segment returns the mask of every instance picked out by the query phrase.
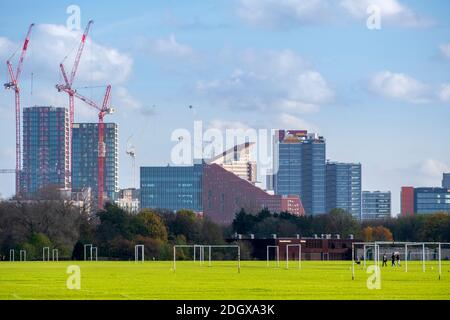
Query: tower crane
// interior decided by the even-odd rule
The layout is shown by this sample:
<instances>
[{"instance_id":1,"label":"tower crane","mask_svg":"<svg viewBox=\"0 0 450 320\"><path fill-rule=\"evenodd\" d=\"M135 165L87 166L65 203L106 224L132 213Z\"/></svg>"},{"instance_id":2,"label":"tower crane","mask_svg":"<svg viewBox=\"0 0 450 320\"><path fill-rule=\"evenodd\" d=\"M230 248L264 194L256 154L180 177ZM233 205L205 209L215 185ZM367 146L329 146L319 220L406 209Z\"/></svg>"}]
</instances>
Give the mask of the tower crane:
<instances>
[{"instance_id":1,"label":"tower crane","mask_svg":"<svg viewBox=\"0 0 450 320\"><path fill-rule=\"evenodd\" d=\"M74 90L73 95L98 111L99 111L98 118L98 209L103 211L104 187L104 167L106 152L106 147L104 141L104 117L105 115L114 113L114 108L109 106L110 99L111 85L108 85L104 97L102 105L98 106L95 102L88 98L82 95L75 91Z\"/></svg>"},{"instance_id":2,"label":"tower crane","mask_svg":"<svg viewBox=\"0 0 450 320\"><path fill-rule=\"evenodd\" d=\"M60 68L62 76L64 80L64 84L60 84L56 85L56 89L60 92L63 91L67 93L69 97L69 146L66 152L66 157L69 162L69 176L71 182L72 162L71 156L72 152L72 133L74 118L74 97L76 94L76 90L72 88L73 83L76 75L81 58L84 48L88 34L93 23L93 20L90 20L87 25L81 39L78 49L71 72L69 78L65 70L64 61L67 57L60 63Z\"/></svg>"},{"instance_id":3,"label":"tower crane","mask_svg":"<svg viewBox=\"0 0 450 320\"><path fill-rule=\"evenodd\" d=\"M21 160L21 150L20 117L20 90L19 81L22 70L25 57L30 39L31 32L34 24L30 24L26 37L24 41L21 54L17 66L16 73L14 73L11 61L15 54L15 52L6 62L10 78L10 82L4 84L5 89L9 89L14 90L15 94L15 107L16 129L16 150L15 187L16 197L20 194L21 189L20 182Z\"/></svg>"}]
</instances>

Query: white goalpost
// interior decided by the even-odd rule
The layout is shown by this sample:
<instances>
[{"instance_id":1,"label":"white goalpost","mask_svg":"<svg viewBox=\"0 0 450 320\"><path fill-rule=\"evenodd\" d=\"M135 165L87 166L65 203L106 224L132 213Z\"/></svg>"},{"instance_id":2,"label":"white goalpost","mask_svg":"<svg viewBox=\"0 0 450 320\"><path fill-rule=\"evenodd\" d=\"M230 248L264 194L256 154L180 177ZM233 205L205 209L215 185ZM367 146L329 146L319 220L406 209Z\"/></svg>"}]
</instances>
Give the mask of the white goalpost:
<instances>
[{"instance_id":1,"label":"white goalpost","mask_svg":"<svg viewBox=\"0 0 450 320\"><path fill-rule=\"evenodd\" d=\"M298 248L298 269L301 269L301 255L302 251L301 244L290 244L286 245L286 269L290 268L289 267L289 248Z\"/></svg>"},{"instance_id":2,"label":"white goalpost","mask_svg":"<svg viewBox=\"0 0 450 320\"><path fill-rule=\"evenodd\" d=\"M87 261L87 248L89 248L89 255L90 253L89 260L92 261L95 256L95 261L98 261L98 248L93 246L92 244L85 244L84 247L84 261Z\"/></svg>"},{"instance_id":3,"label":"white goalpost","mask_svg":"<svg viewBox=\"0 0 450 320\"><path fill-rule=\"evenodd\" d=\"M357 250L355 250L355 246L363 246L364 269L366 266L367 248L374 247L374 265L378 266L380 258L380 246L390 246L396 255L401 256L402 249L404 250L405 272L408 272L408 261L412 261L412 254L419 254L422 262L422 272L426 272L426 254L430 247L433 247L435 251L434 256L438 262L439 281L441 279L442 273L442 245L450 245L450 243L432 242L400 242L376 241L374 242L356 242L352 243L352 264L351 268L352 272L352 279L355 280L355 254L357 254ZM420 247L420 252L413 252L409 249L412 247ZM400 266L399 259L397 266Z\"/></svg>"},{"instance_id":4,"label":"white goalpost","mask_svg":"<svg viewBox=\"0 0 450 320\"><path fill-rule=\"evenodd\" d=\"M43 257L43 261L50 261L50 248L48 247L43 247L42 251L43 253L42 252Z\"/></svg>"},{"instance_id":5,"label":"white goalpost","mask_svg":"<svg viewBox=\"0 0 450 320\"><path fill-rule=\"evenodd\" d=\"M141 260L139 261L144 262L144 245L135 245L135 253L134 251L135 257L135 262L139 262L137 261ZM140 252L140 256L139 254Z\"/></svg>"},{"instance_id":6,"label":"white goalpost","mask_svg":"<svg viewBox=\"0 0 450 320\"><path fill-rule=\"evenodd\" d=\"M27 261L27 255L26 250L20 250L19 255L20 253L20 261Z\"/></svg>"},{"instance_id":7,"label":"white goalpost","mask_svg":"<svg viewBox=\"0 0 450 320\"><path fill-rule=\"evenodd\" d=\"M211 267L212 265L212 258L211 260L212 252L212 248L236 248L237 250L237 265L238 273L240 273L240 247L237 245L174 245L173 248L173 270L175 273L176 269L176 249L179 248L193 248L194 250L193 261L196 262L197 248L199 249L199 259L200 265L204 265L205 250L206 246L208 248L209 252L208 256L209 260L208 266Z\"/></svg>"},{"instance_id":8,"label":"white goalpost","mask_svg":"<svg viewBox=\"0 0 450 320\"><path fill-rule=\"evenodd\" d=\"M272 248L275 249L276 257L276 266L279 267L279 246L275 245L268 245L266 248L266 253L267 267L269 267L269 255L270 251L268 251Z\"/></svg>"},{"instance_id":9,"label":"white goalpost","mask_svg":"<svg viewBox=\"0 0 450 320\"><path fill-rule=\"evenodd\" d=\"M14 249L10 249L9 254L9 261L14 262L15 260L15 251Z\"/></svg>"},{"instance_id":10,"label":"white goalpost","mask_svg":"<svg viewBox=\"0 0 450 320\"><path fill-rule=\"evenodd\" d=\"M59 253L58 249L52 249L52 261L59 261Z\"/></svg>"}]
</instances>

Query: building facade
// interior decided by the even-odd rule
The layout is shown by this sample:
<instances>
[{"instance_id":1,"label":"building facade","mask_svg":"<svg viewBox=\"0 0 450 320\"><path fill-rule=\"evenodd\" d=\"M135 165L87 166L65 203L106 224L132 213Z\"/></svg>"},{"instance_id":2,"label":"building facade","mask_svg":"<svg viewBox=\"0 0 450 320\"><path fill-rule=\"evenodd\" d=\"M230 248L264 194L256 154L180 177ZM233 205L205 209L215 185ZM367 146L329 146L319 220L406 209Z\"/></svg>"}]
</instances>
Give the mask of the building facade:
<instances>
[{"instance_id":1,"label":"building facade","mask_svg":"<svg viewBox=\"0 0 450 320\"><path fill-rule=\"evenodd\" d=\"M93 200L97 202L98 194L98 123L73 123L72 152L72 188L76 190L80 190L87 187L91 188ZM105 200L115 201L115 194L119 191L119 168L118 154L119 150L118 145L118 126L114 123L104 123L104 140L106 148L106 152L104 164L104 194Z\"/></svg>"},{"instance_id":2,"label":"building facade","mask_svg":"<svg viewBox=\"0 0 450 320\"><path fill-rule=\"evenodd\" d=\"M414 215L415 212L414 207L414 187L405 186L401 188L401 214L403 217L410 216Z\"/></svg>"},{"instance_id":3,"label":"building facade","mask_svg":"<svg viewBox=\"0 0 450 320\"><path fill-rule=\"evenodd\" d=\"M67 109L48 106L35 106L33 107L24 108L23 113L23 166L21 178L22 192L26 197L32 197L35 193L44 188L51 187L55 187L61 189L67 189L70 185L69 162L68 156L69 142L69 119Z\"/></svg>"},{"instance_id":4,"label":"building facade","mask_svg":"<svg viewBox=\"0 0 450 320\"><path fill-rule=\"evenodd\" d=\"M450 189L450 173L443 173L442 186L442 188Z\"/></svg>"},{"instance_id":5,"label":"building facade","mask_svg":"<svg viewBox=\"0 0 450 320\"><path fill-rule=\"evenodd\" d=\"M257 166L256 162L252 160L250 152L255 143L251 142L252 143L244 143L233 147L226 151L211 159L208 163L213 164L217 164L221 166L228 171L233 173L243 179L255 184L257 180Z\"/></svg>"},{"instance_id":6,"label":"building facade","mask_svg":"<svg viewBox=\"0 0 450 320\"><path fill-rule=\"evenodd\" d=\"M203 211L202 206L202 187L203 163L197 163L192 166L176 166L154 167L140 167L140 186L141 194L140 196L141 208L149 208L168 209L174 211L185 209L200 213Z\"/></svg>"},{"instance_id":7,"label":"building facade","mask_svg":"<svg viewBox=\"0 0 450 320\"><path fill-rule=\"evenodd\" d=\"M429 214L439 212L446 212L450 213L450 190L445 188L414 188L414 213L423 214Z\"/></svg>"},{"instance_id":8,"label":"building facade","mask_svg":"<svg viewBox=\"0 0 450 320\"><path fill-rule=\"evenodd\" d=\"M135 214L139 212L140 208L140 190L138 189L133 188L130 188L126 189L121 189L118 193L115 203L121 208L126 211L130 213L134 213Z\"/></svg>"},{"instance_id":9,"label":"building facade","mask_svg":"<svg viewBox=\"0 0 450 320\"><path fill-rule=\"evenodd\" d=\"M273 185L275 194L280 195L298 195L302 202L304 208L307 215L326 214L326 206L325 202L326 192L326 144L324 138L313 133L309 133L304 130L278 130L275 136L274 159L276 169L273 178Z\"/></svg>"},{"instance_id":10,"label":"building facade","mask_svg":"<svg viewBox=\"0 0 450 320\"><path fill-rule=\"evenodd\" d=\"M243 209L248 213L257 213L265 208L272 212L280 212L285 211L295 215L303 215L304 213L300 198L296 195L283 196L270 194L249 182L224 169L224 168L216 164L204 165L203 184L203 210L204 216L219 224L230 224L238 212Z\"/></svg>"},{"instance_id":11,"label":"building facade","mask_svg":"<svg viewBox=\"0 0 450 320\"><path fill-rule=\"evenodd\" d=\"M401 212L402 216L408 216L416 214L430 214L438 212L446 212L450 213L450 189L445 188L429 187L413 188L415 187L402 187L401 196Z\"/></svg>"},{"instance_id":12,"label":"building facade","mask_svg":"<svg viewBox=\"0 0 450 320\"><path fill-rule=\"evenodd\" d=\"M352 214L353 217L357 219L361 219L361 164L357 163L326 162L326 211L329 212L333 209L338 208L343 209Z\"/></svg>"},{"instance_id":13,"label":"building facade","mask_svg":"<svg viewBox=\"0 0 450 320\"><path fill-rule=\"evenodd\" d=\"M369 220L386 219L391 217L391 191L382 192L384 191L362 191L362 220Z\"/></svg>"}]
</instances>

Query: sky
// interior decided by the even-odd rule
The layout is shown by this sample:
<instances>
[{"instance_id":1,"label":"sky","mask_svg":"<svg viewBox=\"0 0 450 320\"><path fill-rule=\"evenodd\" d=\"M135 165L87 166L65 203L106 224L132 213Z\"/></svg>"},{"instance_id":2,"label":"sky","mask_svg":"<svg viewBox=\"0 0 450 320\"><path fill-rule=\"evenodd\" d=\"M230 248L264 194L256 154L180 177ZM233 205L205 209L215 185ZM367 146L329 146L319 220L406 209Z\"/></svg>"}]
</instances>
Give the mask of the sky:
<instances>
[{"instance_id":1,"label":"sky","mask_svg":"<svg viewBox=\"0 0 450 320\"><path fill-rule=\"evenodd\" d=\"M119 185L123 188L132 186L131 161L125 150L135 146L137 166L171 164L171 151L178 142L171 139L175 129L184 128L192 132L194 120L203 122L203 128L307 129L324 136L327 141L327 160L362 163L362 190L390 190L392 194L392 214L399 213L400 186L440 186L442 173L450 171L450 23L448 17L450 2L435 0L424 1L388 0L288 0L98 1L31 1L0 2L0 60L2 64L19 48L30 22L35 24L21 79L22 106L39 105L68 106L67 96L56 91L55 84L62 82L58 67L61 61L70 70L82 31L68 29L67 22L73 12L66 12L71 4L79 7L82 30L90 19L94 20L74 85L84 95L100 103L106 83L112 85L112 104L117 112L104 120L119 123ZM0 169L13 169L15 165L14 93L0 89ZM97 122L96 112L76 100L75 122ZM8 198L14 191L14 175L3 173L0 177L0 195ZM367 20L373 21L373 12L380 12L379 29L368 28ZM0 70L0 80L9 80L5 63ZM12 60L16 66L19 51Z\"/></svg>"}]
</instances>

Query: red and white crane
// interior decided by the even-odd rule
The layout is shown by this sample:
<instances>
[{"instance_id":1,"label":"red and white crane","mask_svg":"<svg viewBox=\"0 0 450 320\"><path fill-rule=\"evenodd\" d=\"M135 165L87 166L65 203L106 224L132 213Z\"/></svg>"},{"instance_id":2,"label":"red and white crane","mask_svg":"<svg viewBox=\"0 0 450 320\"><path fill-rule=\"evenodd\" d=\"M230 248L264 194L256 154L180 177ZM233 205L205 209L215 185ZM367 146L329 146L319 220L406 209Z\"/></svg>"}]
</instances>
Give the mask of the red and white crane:
<instances>
[{"instance_id":1,"label":"red and white crane","mask_svg":"<svg viewBox=\"0 0 450 320\"><path fill-rule=\"evenodd\" d=\"M23 66L24 59L27 51L31 33L34 24L31 24L28 29L28 31L23 45L22 50L17 67L16 72L14 73L11 61L15 54L12 55L6 62L10 78L10 82L4 84L5 89L10 89L14 90L15 94L15 104L16 126L16 166L15 171L16 175L15 180L16 196L19 196L21 191L20 181L21 161L21 145L20 122L20 115L21 111L20 106L20 90L19 81Z\"/></svg>"},{"instance_id":2,"label":"red and white crane","mask_svg":"<svg viewBox=\"0 0 450 320\"><path fill-rule=\"evenodd\" d=\"M66 152L66 157L69 162L69 176L71 175L72 169L72 161L71 157L72 151L72 131L74 119L74 96L76 95L76 91L72 87L78 68L84 48L86 41L90 28L93 23L93 20L90 20L87 25L83 34L81 40L74 62L70 75L70 77L68 77L63 64L64 61L60 63L60 69L64 80L64 84L60 84L56 85L58 92L64 91L68 94L69 98L69 137L69 146Z\"/></svg>"},{"instance_id":3,"label":"red and white crane","mask_svg":"<svg viewBox=\"0 0 450 320\"><path fill-rule=\"evenodd\" d=\"M74 91L73 95L87 104L99 111L98 118L98 193L97 197L98 203L98 210L103 210L104 192L104 167L106 152L106 148L104 140L104 116L108 114L112 114L115 109L109 106L110 100L111 85L108 85L104 97L101 107L97 105L94 101L81 95L78 92Z\"/></svg>"}]
</instances>

